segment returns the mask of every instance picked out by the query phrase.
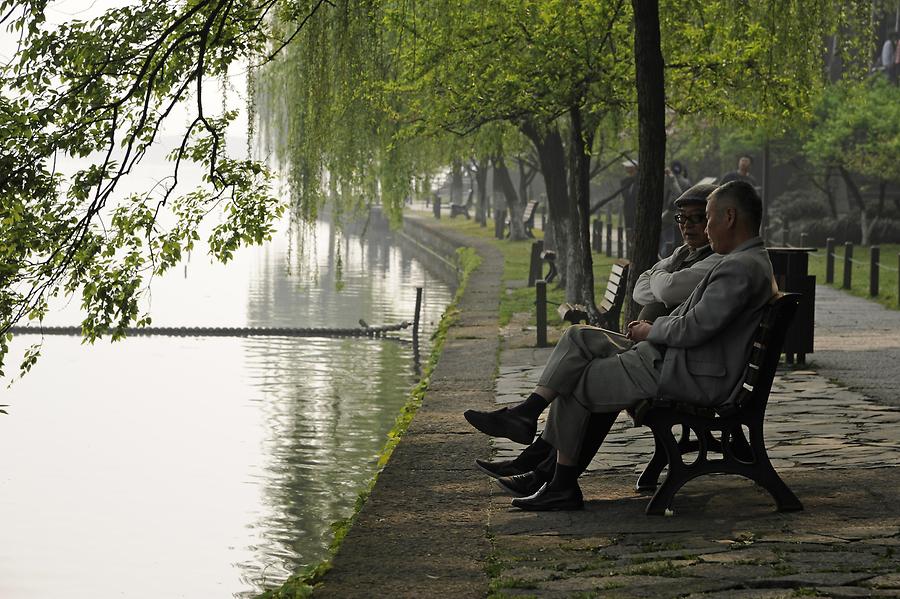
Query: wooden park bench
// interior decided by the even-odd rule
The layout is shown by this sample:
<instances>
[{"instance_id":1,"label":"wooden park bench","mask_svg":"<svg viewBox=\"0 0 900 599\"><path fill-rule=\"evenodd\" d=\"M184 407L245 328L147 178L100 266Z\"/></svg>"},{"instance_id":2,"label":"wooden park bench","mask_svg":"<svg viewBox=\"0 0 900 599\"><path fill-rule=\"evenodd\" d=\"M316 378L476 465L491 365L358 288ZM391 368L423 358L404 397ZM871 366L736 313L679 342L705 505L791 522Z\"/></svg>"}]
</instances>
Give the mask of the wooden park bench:
<instances>
[{"instance_id":1,"label":"wooden park bench","mask_svg":"<svg viewBox=\"0 0 900 599\"><path fill-rule=\"evenodd\" d=\"M741 475L752 480L767 490L775 500L779 512L803 510L802 504L777 474L768 456L763 437L763 427L767 402L787 331L799 303L799 294L778 294L768 303L754 337L751 353L735 404L714 409L656 399L639 405L632 414L636 424L650 427L654 436L655 447L654 454L637 481L636 489L641 492L656 491L645 510L648 515L662 515L671 510L675 493L687 482L702 475L716 473ZM672 429L681 426L681 438L677 441ZM662 470L668 468L663 484L657 485ZM749 442L743 433L747 429Z\"/></svg>"},{"instance_id":2,"label":"wooden park bench","mask_svg":"<svg viewBox=\"0 0 900 599\"><path fill-rule=\"evenodd\" d=\"M527 203L524 211L523 220L526 235L530 238L534 238L533 230L535 223L535 217L539 202L535 200L532 200ZM508 217L504 223L507 238L511 235L510 219Z\"/></svg>"},{"instance_id":3,"label":"wooden park bench","mask_svg":"<svg viewBox=\"0 0 900 599\"><path fill-rule=\"evenodd\" d=\"M456 204L450 203L450 217L453 218L459 215L464 215L466 219L470 219L469 211L468 210L468 206L464 204Z\"/></svg>"},{"instance_id":4,"label":"wooden park bench","mask_svg":"<svg viewBox=\"0 0 900 599\"><path fill-rule=\"evenodd\" d=\"M621 311L625 300L628 275L630 266L630 262L626 260L616 260L612 267L606 286L603 297L598 307L600 315L597 321L591 322L585 307L579 304L562 303L558 308L558 314L564 320L574 324L584 322L614 331L620 331L620 323Z\"/></svg>"}]
</instances>

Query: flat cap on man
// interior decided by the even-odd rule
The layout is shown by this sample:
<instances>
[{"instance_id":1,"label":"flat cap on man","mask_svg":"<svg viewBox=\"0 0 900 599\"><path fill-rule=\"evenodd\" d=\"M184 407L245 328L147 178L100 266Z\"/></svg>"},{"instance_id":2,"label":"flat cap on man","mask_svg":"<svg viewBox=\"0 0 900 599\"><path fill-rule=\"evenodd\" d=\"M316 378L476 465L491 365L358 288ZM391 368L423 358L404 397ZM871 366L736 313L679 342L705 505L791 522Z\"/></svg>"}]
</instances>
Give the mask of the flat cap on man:
<instances>
[{"instance_id":1,"label":"flat cap on man","mask_svg":"<svg viewBox=\"0 0 900 599\"><path fill-rule=\"evenodd\" d=\"M700 183L691 187L674 201L674 207L679 208L689 204L706 204L708 196L719 186L714 184Z\"/></svg>"}]
</instances>

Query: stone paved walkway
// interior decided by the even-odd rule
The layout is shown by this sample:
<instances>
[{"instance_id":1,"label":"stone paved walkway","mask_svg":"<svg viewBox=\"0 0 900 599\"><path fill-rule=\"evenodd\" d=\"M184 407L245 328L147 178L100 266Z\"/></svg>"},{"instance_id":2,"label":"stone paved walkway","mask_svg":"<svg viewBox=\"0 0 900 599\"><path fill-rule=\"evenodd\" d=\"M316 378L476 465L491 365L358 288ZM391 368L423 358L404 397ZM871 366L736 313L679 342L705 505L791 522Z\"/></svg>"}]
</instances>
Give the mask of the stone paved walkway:
<instances>
[{"instance_id":1,"label":"stone paved walkway","mask_svg":"<svg viewBox=\"0 0 900 599\"><path fill-rule=\"evenodd\" d=\"M842 386L811 370L780 371L774 384L767 413L766 441L776 468L805 504L805 512L779 515L769 495L740 477L706 477L688 483L675 498L675 518L647 517L642 512L649 498L632 492L636 476L653 452L649 429L632 427L629 418L622 416L581 482L587 502L586 512L534 514L515 510L497 486L492 492L489 529L494 547L492 596L583 597L900 597L900 463L900 411ZM532 348L534 334L514 322L505 332L495 399L499 404L517 402L532 389L550 350ZM496 460L514 456L521 447L499 439L494 445ZM823 324L831 348L841 336ZM882 381L897 380L896 366L882 373ZM843 298L831 298L833 314ZM859 368L849 355L844 367ZM900 326L891 333L900 342ZM828 358L841 365L840 355Z\"/></svg>"}]
</instances>

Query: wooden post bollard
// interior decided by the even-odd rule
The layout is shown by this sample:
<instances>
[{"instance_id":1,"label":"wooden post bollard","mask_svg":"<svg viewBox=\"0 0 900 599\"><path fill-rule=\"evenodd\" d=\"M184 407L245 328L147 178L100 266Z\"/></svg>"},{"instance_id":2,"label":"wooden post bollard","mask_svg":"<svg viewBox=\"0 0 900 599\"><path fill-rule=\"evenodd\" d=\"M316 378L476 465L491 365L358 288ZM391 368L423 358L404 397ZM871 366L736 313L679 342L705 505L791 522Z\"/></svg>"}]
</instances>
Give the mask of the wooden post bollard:
<instances>
[{"instance_id":1,"label":"wooden post bollard","mask_svg":"<svg viewBox=\"0 0 900 599\"><path fill-rule=\"evenodd\" d=\"M532 243L531 250L529 274L528 281L528 287L532 287L535 286L536 281L541 278L542 265L541 254L543 250L544 244L543 240L537 240Z\"/></svg>"},{"instance_id":2,"label":"wooden post bollard","mask_svg":"<svg viewBox=\"0 0 900 599\"><path fill-rule=\"evenodd\" d=\"M423 289L422 287L416 287L416 296L414 317L413 326L413 341L414 345L418 346L418 338L420 323L420 317L422 301Z\"/></svg>"},{"instance_id":3,"label":"wooden post bollard","mask_svg":"<svg viewBox=\"0 0 900 599\"><path fill-rule=\"evenodd\" d=\"M537 347L547 347L547 310L546 287L546 283L542 278L535 283L536 291L536 313Z\"/></svg>"},{"instance_id":4,"label":"wooden post bollard","mask_svg":"<svg viewBox=\"0 0 900 599\"><path fill-rule=\"evenodd\" d=\"M834 283L834 253L835 239L830 237L826 239L826 244L825 248L826 252L826 264L825 283L830 284Z\"/></svg>"},{"instance_id":5,"label":"wooden post bollard","mask_svg":"<svg viewBox=\"0 0 900 599\"><path fill-rule=\"evenodd\" d=\"M592 227L592 231L591 246L593 252L597 253L601 252L602 245L602 241L600 237L600 233L602 229L602 222L598 219L594 219Z\"/></svg>"},{"instance_id":6,"label":"wooden post bollard","mask_svg":"<svg viewBox=\"0 0 900 599\"><path fill-rule=\"evenodd\" d=\"M609 219L606 224L606 257L612 257L612 223Z\"/></svg>"},{"instance_id":7,"label":"wooden post bollard","mask_svg":"<svg viewBox=\"0 0 900 599\"><path fill-rule=\"evenodd\" d=\"M441 218L441 200L440 196L435 196L432 206L434 216L437 220Z\"/></svg>"},{"instance_id":8,"label":"wooden post bollard","mask_svg":"<svg viewBox=\"0 0 900 599\"><path fill-rule=\"evenodd\" d=\"M877 297L879 293L879 280L880 258L880 246L870 246L870 278L869 293L871 297Z\"/></svg>"},{"instance_id":9,"label":"wooden post bollard","mask_svg":"<svg viewBox=\"0 0 900 599\"><path fill-rule=\"evenodd\" d=\"M617 227L618 240L617 238L617 258L622 259L623 255L624 231L621 225Z\"/></svg>"},{"instance_id":10,"label":"wooden post bollard","mask_svg":"<svg viewBox=\"0 0 900 599\"><path fill-rule=\"evenodd\" d=\"M853 244L850 242L846 242L845 245L844 264L843 283L842 288L847 289L851 289L852 275L852 264Z\"/></svg>"},{"instance_id":11,"label":"wooden post bollard","mask_svg":"<svg viewBox=\"0 0 900 599\"><path fill-rule=\"evenodd\" d=\"M809 247L809 239L808 241L809 235L805 232L804 232L800 234L800 247Z\"/></svg>"}]
</instances>

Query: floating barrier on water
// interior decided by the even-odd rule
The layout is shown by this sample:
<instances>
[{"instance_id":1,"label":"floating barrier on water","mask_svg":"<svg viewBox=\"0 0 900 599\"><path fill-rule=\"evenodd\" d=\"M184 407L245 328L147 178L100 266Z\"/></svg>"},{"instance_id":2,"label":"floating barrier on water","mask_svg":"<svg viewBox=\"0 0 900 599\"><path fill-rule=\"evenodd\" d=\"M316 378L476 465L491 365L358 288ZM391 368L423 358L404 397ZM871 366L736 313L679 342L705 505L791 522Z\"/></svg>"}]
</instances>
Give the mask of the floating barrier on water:
<instances>
[{"instance_id":1,"label":"floating barrier on water","mask_svg":"<svg viewBox=\"0 0 900 599\"><path fill-rule=\"evenodd\" d=\"M393 332L408 328L412 324L404 321L393 325L363 326L356 328L306 328L284 327L129 327L125 329L126 336L195 336L234 337L265 336L298 337L381 337L386 333ZM82 328L77 326L62 326L26 327L14 326L9 329L10 333L17 334L60 335L82 335Z\"/></svg>"}]
</instances>

